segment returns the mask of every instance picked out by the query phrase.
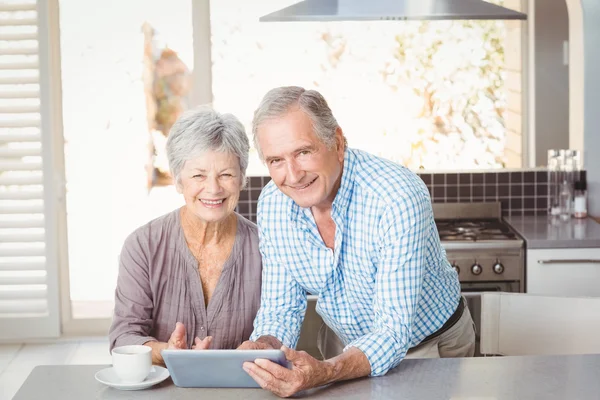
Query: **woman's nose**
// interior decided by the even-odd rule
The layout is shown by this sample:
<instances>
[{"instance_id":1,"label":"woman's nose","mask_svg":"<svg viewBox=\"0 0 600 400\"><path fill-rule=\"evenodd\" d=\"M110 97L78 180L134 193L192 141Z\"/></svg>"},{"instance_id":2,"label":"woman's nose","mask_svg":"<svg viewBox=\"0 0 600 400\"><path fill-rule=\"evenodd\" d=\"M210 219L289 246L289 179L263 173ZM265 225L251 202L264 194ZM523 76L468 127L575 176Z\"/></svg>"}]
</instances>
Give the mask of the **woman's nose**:
<instances>
[{"instance_id":1,"label":"woman's nose","mask_svg":"<svg viewBox=\"0 0 600 400\"><path fill-rule=\"evenodd\" d=\"M216 193L220 192L221 188L221 186L218 178L214 177L216 178L211 178L207 179L207 190L212 193Z\"/></svg>"}]
</instances>

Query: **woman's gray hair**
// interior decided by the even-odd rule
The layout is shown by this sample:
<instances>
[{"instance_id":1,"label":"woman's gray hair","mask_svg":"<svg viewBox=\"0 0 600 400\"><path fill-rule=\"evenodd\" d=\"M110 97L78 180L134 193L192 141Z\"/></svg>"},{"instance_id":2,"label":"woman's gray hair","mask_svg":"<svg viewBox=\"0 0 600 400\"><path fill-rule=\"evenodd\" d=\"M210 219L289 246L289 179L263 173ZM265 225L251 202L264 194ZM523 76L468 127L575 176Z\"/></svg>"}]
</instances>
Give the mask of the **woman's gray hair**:
<instances>
[{"instance_id":1,"label":"woman's gray hair","mask_svg":"<svg viewBox=\"0 0 600 400\"><path fill-rule=\"evenodd\" d=\"M221 114L209 107L204 106L186 112L180 116L170 130L166 146L166 150L171 173L177 185L181 184L180 175L186 161L197 157L208 150L233 154L238 157L240 165L242 183L243 187L246 182L246 170L248 165L249 151L249 141L243 125L233 114Z\"/></svg>"},{"instance_id":2,"label":"woman's gray hair","mask_svg":"<svg viewBox=\"0 0 600 400\"><path fill-rule=\"evenodd\" d=\"M301 87L295 86L287 86L271 89L264 97L254 113L252 125L252 129L254 145L262 161L263 156L258 143L257 132L259 126L268 119L280 117L289 112L293 106L297 106L311 118L314 131L318 138L330 149L335 146L335 137L336 131L339 126L335 118L324 97L317 90L307 90ZM344 137L344 147L348 145Z\"/></svg>"}]
</instances>

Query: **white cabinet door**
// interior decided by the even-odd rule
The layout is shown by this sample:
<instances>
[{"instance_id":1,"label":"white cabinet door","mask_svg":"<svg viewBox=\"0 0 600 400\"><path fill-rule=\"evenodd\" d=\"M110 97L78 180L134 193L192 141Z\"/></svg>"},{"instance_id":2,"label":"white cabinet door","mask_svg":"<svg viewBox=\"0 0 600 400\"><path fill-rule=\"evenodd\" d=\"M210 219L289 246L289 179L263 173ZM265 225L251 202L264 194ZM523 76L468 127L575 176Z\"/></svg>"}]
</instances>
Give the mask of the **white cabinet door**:
<instances>
[{"instance_id":1,"label":"white cabinet door","mask_svg":"<svg viewBox=\"0 0 600 400\"><path fill-rule=\"evenodd\" d=\"M526 293L560 296L587 296L600 297L600 248L572 248L568 249L539 249L527 250L526 279Z\"/></svg>"}]
</instances>

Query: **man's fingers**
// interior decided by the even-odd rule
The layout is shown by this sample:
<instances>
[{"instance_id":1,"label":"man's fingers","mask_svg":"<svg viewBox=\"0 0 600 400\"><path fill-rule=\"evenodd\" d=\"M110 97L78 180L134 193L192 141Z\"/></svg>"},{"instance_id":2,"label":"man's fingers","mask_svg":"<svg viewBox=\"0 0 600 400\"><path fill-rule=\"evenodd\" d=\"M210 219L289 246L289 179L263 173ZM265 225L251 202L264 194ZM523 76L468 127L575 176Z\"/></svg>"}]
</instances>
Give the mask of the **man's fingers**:
<instances>
[{"instance_id":1,"label":"man's fingers","mask_svg":"<svg viewBox=\"0 0 600 400\"><path fill-rule=\"evenodd\" d=\"M274 383L275 378L267 371L251 362L246 362L243 364L243 368L263 389L271 391L277 394L277 389L278 389Z\"/></svg>"},{"instance_id":2,"label":"man's fingers","mask_svg":"<svg viewBox=\"0 0 600 400\"><path fill-rule=\"evenodd\" d=\"M288 361L292 361L292 362L298 358L298 352L289 348L285 346L283 346L279 349L283 351L285 356Z\"/></svg>"},{"instance_id":3,"label":"man's fingers","mask_svg":"<svg viewBox=\"0 0 600 400\"><path fill-rule=\"evenodd\" d=\"M288 381L291 373L289 369L283 367L269 360L263 359L256 359L254 363L269 373L274 377L279 380Z\"/></svg>"},{"instance_id":4,"label":"man's fingers","mask_svg":"<svg viewBox=\"0 0 600 400\"><path fill-rule=\"evenodd\" d=\"M250 350L260 349L264 349L268 348L264 345L250 340L248 340L244 342L236 349L241 350Z\"/></svg>"},{"instance_id":5,"label":"man's fingers","mask_svg":"<svg viewBox=\"0 0 600 400\"><path fill-rule=\"evenodd\" d=\"M291 363L296 365L298 361L301 361L306 360L307 357L313 358L309 355L306 352L302 351L298 351L285 347L287 346L282 346L280 349L283 351L286 358Z\"/></svg>"}]
</instances>

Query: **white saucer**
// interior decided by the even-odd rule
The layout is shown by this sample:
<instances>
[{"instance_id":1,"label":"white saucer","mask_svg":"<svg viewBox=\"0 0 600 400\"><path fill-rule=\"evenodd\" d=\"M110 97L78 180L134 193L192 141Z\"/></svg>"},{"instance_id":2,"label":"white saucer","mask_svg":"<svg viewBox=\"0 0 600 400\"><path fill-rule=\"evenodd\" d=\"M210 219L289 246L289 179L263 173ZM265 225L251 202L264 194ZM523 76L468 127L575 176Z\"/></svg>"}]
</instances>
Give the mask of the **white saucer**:
<instances>
[{"instance_id":1,"label":"white saucer","mask_svg":"<svg viewBox=\"0 0 600 400\"><path fill-rule=\"evenodd\" d=\"M117 375L113 368L111 367L106 368L99 371L95 374L95 379L100 382L111 387L121 390L138 390L145 389L161 382L168 378L170 374L166 368L158 366L153 366L149 374L144 381L137 383L123 383Z\"/></svg>"}]
</instances>

